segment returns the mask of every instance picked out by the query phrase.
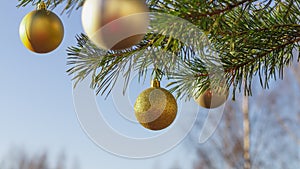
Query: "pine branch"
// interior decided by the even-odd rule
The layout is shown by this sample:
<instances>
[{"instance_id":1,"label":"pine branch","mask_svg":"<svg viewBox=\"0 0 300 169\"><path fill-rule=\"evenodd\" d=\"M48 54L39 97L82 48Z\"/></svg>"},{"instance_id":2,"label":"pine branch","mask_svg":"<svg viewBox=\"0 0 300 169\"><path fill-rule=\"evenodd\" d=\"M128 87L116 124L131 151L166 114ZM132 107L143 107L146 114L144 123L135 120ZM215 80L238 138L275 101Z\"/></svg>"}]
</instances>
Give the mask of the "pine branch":
<instances>
[{"instance_id":1,"label":"pine branch","mask_svg":"<svg viewBox=\"0 0 300 169\"><path fill-rule=\"evenodd\" d=\"M72 66L67 72L75 75L74 80L79 81L85 78L87 74L93 73L92 87L100 94L109 94L118 78L128 79L131 71L135 70L139 72L139 77L145 77L148 68L157 67L171 81L169 85L171 91L176 93L179 98L189 98L194 97L211 87L217 87L221 84L233 87L234 95L237 88L241 93L242 81L245 81L244 94L252 95L251 87L253 77L258 75L263 88L268 88L268 82L273 78L283 78L283 69L293 61L293 49L299 48L300 34L299 15L300 17L300 0L278 1L267 1L256 4L249 0L237 1L208 1L201 3L195 0L147 0L151 12L163 12L186 19L203 31L210 41L212 50L218 54L209 56L203 52L206 47L201 41L192 28L182 28L180 25L159 23L161 33L149 32L141 43L123 51L103 51L90 44L85 36L78 39L79 47L72 47L68 48L69 59L68 64ZM189 44L184 43L174 37L183 30L189 30L183 35L189 37ZM165 55L157 55L157 51L164 51ZM166 36L163 32L169 32L171 36ZM129 84L125 83L124 91ZM83 38L85 44L81 45ZM219 77L220 73L224 76Z\"/></svg>"},{"instance_id":2,"label":"pine branch","mask_svg":"<svg viewBox=\"0 0 300 169\"><path fill-rule=\"evenodd\" d=\"M234 17L222 24L220 19L216 27L220 27L217 32L215 37L212 38L212 43L215 44L215 49L220 53L223 63L227 86L234 86L233 91L238 87L241 89L242 79L246 77L247 81L245 85L245 94L251 94L251 84L252 78L259 70L261 85L265 88L269 87L267 86L272 74L275 79L276 77L276 68L278 70L280 79L283 77L283 66L288 65L292 60L292 51L297 45L300 30L298 24L292 24L297 23L297 19L291 24L286 24L276 23L279 24L267 28L268 25L260 26L254 24L253 17L250 17L250 21L244 22L230 26L229 25ZM183 70L187 70L189 66L195 69L195 71L189 73L181 72L175 75L171 80L176 80L169 85L172 86L171 91L176 91L178 96L185 95L189 98L195 95L194 93L205 91L211 83L204 83L202 82L208 80L208 75L213 76L212 74L208 74L206 69L201 67L202 63L198 63L193 62ZM259 40L263 39L262 35L270 39L269 35L273 36L268 44L261 48L262 44ZM253 39L258 42L257 45L253 45L250 41L248 46L244 41L249 41L249 39ZM238 29L238 25L241 25L248 28ZM274 17L269 16L268 19L275 20ZM249 49L240 51L240 50L246 47ZM268 60L267 65L262 62ZM219 85L219 81L213 84L215 85ZM261 80L263 75L265 75L265 79ZM220 24L228 26L224 28ZM240 46L234 46L234 44L240 44ZM282 23L287 23L291 21L285 21ZM234 14L235 17L241 14ZM238 38L240 42L235 42ZM253 27L249 29L249 25ZM232 37L236 40L231 40ZM202 88L205 90L198 90ZM292 20L290 18L286 20ZM253 23L251 25L247 23ZM278 16L277 14L273 16Z\"/></svg>"},{"instance_id":3,"label":"pine branch","mask_svg":"<svg viewBox=\"0 0 300 169\"><path fill-rule=\"evenodd\" d=\"M248 5L254 0L244 0L240 1L236 1L236 2L232 4L227 2L225 3L229 3L222 9L218 9L210 12L202 13L194 13L190 15L187 16L187 18L191 18L189 17L195 18L195 17L199 19L202 17L204 17L211 16L209 17L216 15L220 15L220 14L225 12L230 11L234 8L238 7L243 4L248 3L247 5Z\"/></svg>"},{"instance_id":4,"label":"pine branch","mask_svg":"<svg viewBox=\"0 0 300 169\"><path fill-rule=\"evenodd\" d=\"M67 14L71 14L71 13L75 8L76 10L82 7L82 6L85 0L44 0L18 0L19 4L18 3L17 7L24 7L28 5L30 5L35 6L42 1L44 1L47 5L49 9L53 9L57 7L59 5L65 4L64 8L62 12L63 14L66 10Z\"/></svg>"},{"instance_id":5,"label":"pine branch","mask_svg":"<svg viewBox=\"0 0 300 169\"><path fill-rule=\"evenodd\" d=\"M73 80L77 83L84 79L87 75L92 74L93 80L90 85L96 89L96 94L101 93L102 96L108 89L107 95L110 93L114 85L119 77L122 76L127 79L128 79L132 70L137 70L139 73L139 77L145 76L150 66L155 67L160 70L167 73L175 68L178 57L178 53L185 56L189 54L181 54L187 51L182 49L174 50L173 48L173 52L161 54L161 51L166 50L166 51L171 50L172 47L180 44L178 40L173 40L169 37L162 35L156 35L155 39L151 33L145 37L152 40L145 40L138 45L128 49L119 51L107 51L99 49L92 44L84 34L80 34L77 38L78 43L77 47L71 47L67 50L69 55L67 64L72 66L67 71L70 75L74 75ZM124 90L127 88L128 82L124 85ZM172 41L173 46L170 46L170 41Z\"/></svg>"}]
</instances>

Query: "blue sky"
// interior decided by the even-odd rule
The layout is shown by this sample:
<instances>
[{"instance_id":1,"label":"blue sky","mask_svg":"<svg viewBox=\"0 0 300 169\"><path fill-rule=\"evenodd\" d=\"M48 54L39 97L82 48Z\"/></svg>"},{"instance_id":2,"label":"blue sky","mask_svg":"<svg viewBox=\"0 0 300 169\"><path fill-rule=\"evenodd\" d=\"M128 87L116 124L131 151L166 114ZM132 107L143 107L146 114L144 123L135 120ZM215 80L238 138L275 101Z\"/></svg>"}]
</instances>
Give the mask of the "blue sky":
<instances>
[{"instance_id":1,"label":"blue sky","mask_svg":"<svg viewBox=\"0 0 300 169\"><path fill-rule=\"evenodd\" d=\"M128 168L135 169L142 168L146 169L156 167L166 168L175 161L183 157L194 157L183 150L184 144L180 145L173 150L163 155L154 158L143 160L133 160L117 157L102 150L91 141L82 130L76 116L73 103L71 78L66 73L67 68L66 63L66 47L76 44L75 35L82 32L81 19L81 15L80 11L74 11L70 17L64 15L60 16L64 24L65 32L65 37L60 47L50 54L40 55L31 52L24 47L19 38L19 25L23 17L29 12L35 9L35 7L16 8L17 1L10 1L6 0L0 7L1 29L1 39L0 44L1 50L0 75L1 79L0 88L0 158L7 155L8 151L13 148L18 147L24 148L30 153L34 153L42 151L49 151L52 160L56 159L58 154L63 151L70 160L78 159L82 169L92 169L107 168L111 169ZM62 11L57 9L53 11L58 14ZM111 109L111 107L103 107L107 109ZM187 164L186 168L191 168Z\"/></svg>"}]
</instances>

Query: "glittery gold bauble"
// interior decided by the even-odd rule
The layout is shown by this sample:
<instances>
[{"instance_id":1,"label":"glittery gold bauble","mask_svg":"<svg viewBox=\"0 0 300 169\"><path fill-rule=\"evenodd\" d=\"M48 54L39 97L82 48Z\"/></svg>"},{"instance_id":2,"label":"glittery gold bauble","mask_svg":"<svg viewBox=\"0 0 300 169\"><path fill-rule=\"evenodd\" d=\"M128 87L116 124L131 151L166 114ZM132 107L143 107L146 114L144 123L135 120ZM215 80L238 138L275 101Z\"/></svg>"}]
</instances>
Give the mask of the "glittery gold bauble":
<instances>
[{"instance_id":1,"label":"glittery gold bauble","mask_svg":"<svg viewBox=\"0 0 300 169\"><path fill-rule=\"evenodd\" d=\"M61 21L57 15L50 11L46 10L46 7L44 3L40 3L37 10L31 12L26 15L21 22L19 29L20 38L25 47L30 50L37 53L48 53L54 50L59 46L63 39L64 34L64 30L63 25Z\"/></svg>"},{"instance_id":2,"label":"glittery gold bauble","mask_svg":"<svg viewBox=\"0 0 300 169\"><path fill-rule=\"evenodd\" d=\"M82 13L82 23L84 30L89 38L97 47L108 50L109 49L116 50L125 49L137 44L143 39L144 35L147 30L149 23L148 9L148 8L143 0L86 0L83 6Z\"/></svg>"},{"instance_id":3,"label":"glittery gold bauble","mask_svg":"<svg viewBox=\"0 0 300 169\"><path fill-rule=\"evenodd\" d=\"M228 96L228 89L223 89L227 91L220 92L219 90L219 92L208 89L203 93L196 99L195 100L199 105L205 108L211 109L212 108L216 108L222 105L227 100Z\"/></svg>"},{"instance_id":4,"label":"glittery gold bauble","mask_svg":"<svg viewBox=\"0 0 300 169\"><path fill-rule=\"evenodd\" d=\"M153 82L152 80L152 87L145 90L139 95L135 103L134 107L135 115L140 124L146 128L152 130L161 130L167 127L172 124L172 123L176 117L177 111L177 103L174 97L170 92L165 89L161 88L158 81L154 80Z\"/></svg>"}]
</instances>

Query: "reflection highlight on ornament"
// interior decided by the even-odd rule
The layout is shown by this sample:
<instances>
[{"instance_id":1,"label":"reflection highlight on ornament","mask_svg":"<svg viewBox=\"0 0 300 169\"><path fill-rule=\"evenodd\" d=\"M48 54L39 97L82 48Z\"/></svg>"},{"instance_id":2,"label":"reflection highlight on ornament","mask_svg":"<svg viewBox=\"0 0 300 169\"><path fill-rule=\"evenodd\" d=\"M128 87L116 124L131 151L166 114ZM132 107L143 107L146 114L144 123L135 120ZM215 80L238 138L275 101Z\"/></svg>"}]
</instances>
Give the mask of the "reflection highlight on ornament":
<instances>
[{"instance_id":1,"label":"reflection highlight on ornament","mask_svg":"<svg viewBox=\"0 0 300 169\"><path fill-rule=\"evenodd\" d=\"M167 102L167 98L165 93L160 90L156 89L149 88L142 92L138 97L135 103L134 109L135 109L136 116L139 122L142 123L149 123L153 122L159 118L163 113L164 109L166 108Z\"/></svg>"}]
</instances>

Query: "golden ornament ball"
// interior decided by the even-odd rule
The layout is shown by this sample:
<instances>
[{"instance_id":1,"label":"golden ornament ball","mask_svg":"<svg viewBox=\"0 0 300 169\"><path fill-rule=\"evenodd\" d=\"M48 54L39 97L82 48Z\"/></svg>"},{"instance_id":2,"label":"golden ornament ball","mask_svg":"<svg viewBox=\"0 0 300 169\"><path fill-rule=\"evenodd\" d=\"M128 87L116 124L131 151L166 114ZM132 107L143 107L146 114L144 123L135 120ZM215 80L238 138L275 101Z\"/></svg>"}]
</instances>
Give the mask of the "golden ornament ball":
<instances>
[{"instance_id":1,"label":"golden ornament ball","mask_svg":"<svg viewBox=\"0 0 300 169\"><path fill-rule=\"evenodd\" d=\"M175 120L177 113L177 104L176 100L172 94L168 91L166 89L160 88L159 81L155 80L152 83L151 88L149 88L143 91L138 97L135 103L134 107L135 115L140 124L144 127L151 130L161 130L166 128L171 125L174 120Z\"/></svg>"},{"instance_id":2,"label":"golden ornament ball","mask_svg":"<svg viewBox=\"0 0 300 169\"><path fill-rule=\"evenodd\" d=\"M26 15L21 22L19 29L20 38L25 47L30 50L37 53L48 53L54 50L59 46L63 39L64 33L64 29L63 25L61 21L57 15L50 11L46 10L46 6L43 2L38 5L37 10L31 12Z\"/></svg>"},{"instance_id":3,"label":"golden ornament ball","mask_svg":"<svg viewBox=\"0 0 300 169\"><path fill-rule=\"evenodd\" d=\"M229 93L228 94L228 89L224 89L223 91L216 91L209 89L208 89L197 98L195 98L195 101L201 106L208 109L216 108L220 106L225 103L228 97Z\"/></svg>"},{"instance_id":4,"label":"golden ornament ball","mask_svg":"<svg viewBox=\"0 0 300 169\"><path fill-rule=\"evenodd\" d=\"M98 47L107 50L111 49L114 50L119 50L129 48L139 43L143 38L148 29L149 21L148 8L143 0L86 0L83 6L82 13L82 22L83 28L90 40Z\"/></svg>"}]
</instances>

